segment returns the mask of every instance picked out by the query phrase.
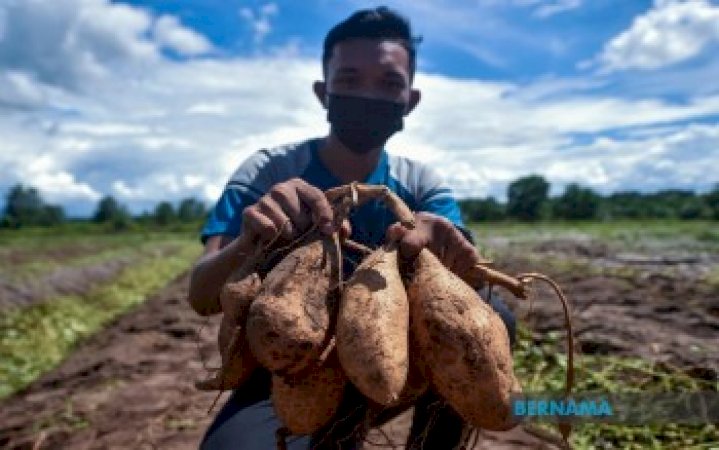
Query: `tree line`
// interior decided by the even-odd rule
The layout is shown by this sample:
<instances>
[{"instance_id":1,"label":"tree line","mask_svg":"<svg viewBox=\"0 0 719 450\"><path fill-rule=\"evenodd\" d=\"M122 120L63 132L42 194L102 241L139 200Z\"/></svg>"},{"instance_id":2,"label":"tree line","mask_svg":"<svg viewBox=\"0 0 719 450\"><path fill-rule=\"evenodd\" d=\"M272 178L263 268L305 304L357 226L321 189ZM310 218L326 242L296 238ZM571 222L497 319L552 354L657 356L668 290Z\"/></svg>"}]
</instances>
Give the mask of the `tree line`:
<instances>
[{"instance_id":1,"label":"tree line","mask_svg":"<svg viewBox=\"0 0 719 450\"><path fill-rule=\"evenodd\" d=\"M463 199L459 201L465 221L489 221L512 220L529 221L559 219L566 220L656 219L710 219L719 220L719 183L707 194L698 194L693 191L672 189L651 193L643 193L632 191L616 192L604 197L590 188L575 184L568 184L561 196L549 197L550 183L540 175L528 175L510 183L507 190L507 202L500 202L493 197ZM192 197L184 198L176 204L166 201L159 202L152 211L133 216L126 207L109 194L100 200L90 220L118 230L130 228L135 225L167 226L180 223L199 222L207 216L206 204ZM62 224L68 220L62 207L46 203L36 188L19 184L11 188L7 194L4 211L0 219L0 228L19 228L31 226L52 226Z\"/></svg>"},{"instance_id":2,"label":"tree line","mask_svg":"<svg viewBox=\"0 0 719 450\"><path fill-rule=\"evenodd\" d=\"M672 189L651 193L642 193L634 191L615 192L604 197L590 188L575 184L568 184L561 196L549 197L550 183L540 175L528 175L510 183L507 190L507 200L504 204L493 197L464 199L459 202L465 221L497 221L510 219L524 221L549 220L553 219L566 220L658 219L710 219L719 220L719 183L707 194L699 194L693 191Z\"/></svg>"},{"instance_id":3,"label":"tree line","mask_svg":"<svg viewBox=\"0 0 719 450\"><path fill-rule=\"evenodd\" d=\"M93 214L89 220L96 223L105 225L116 230L128 229L136 225L149 225L166 226L181 223L188 223L201 221L206 217L207 209L204 203L193 197L184 198L176 204L166 201L159 202L152 211L148 211L134 216L129 212L128 208L112 196L107 195L99 201ZM47 204L37 189L33 187L19 184L14 186L8 191L2 216L0 216L0 228L19 228L35 226L53 226L62 224L69 221L62 206Z\"/></svg>"}]
</instances>

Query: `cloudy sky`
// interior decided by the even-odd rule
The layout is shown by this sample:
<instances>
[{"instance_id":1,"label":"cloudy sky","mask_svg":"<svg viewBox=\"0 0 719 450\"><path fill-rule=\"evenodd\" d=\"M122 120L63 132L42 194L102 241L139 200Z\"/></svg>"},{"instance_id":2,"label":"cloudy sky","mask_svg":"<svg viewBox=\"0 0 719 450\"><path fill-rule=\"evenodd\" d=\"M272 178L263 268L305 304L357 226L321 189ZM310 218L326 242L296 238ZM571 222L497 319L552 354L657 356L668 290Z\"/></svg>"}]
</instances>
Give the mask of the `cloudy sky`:
<instances>
[{"instance_id":1,"label":"cloudy sky","mask_svg":"<svg viewBox=\"0 0 719 450\"><path fill-rule=\"evenodd\" d=\"M255 150L326 133L325 114L311 92L311 82L321 77L319 59L325 31L359 7L380 3L346 0L266 1L234 0L143 0L123 2L104 0L0 0L0 193L17 182L37 186L47 201L63 205L70 215L90 215L101 195L112 194L137 213L161 200L195 196L213 204L234 168ZM460 196L503 196L510 181L528 173L544 174L558 194L568 182L578 182L606 193L622 190L653 191L666 188L686 188L704 191L719 180L719 1L639 0L402 0L382 2L406 14L424 40L419 49L419 73L414 84L424 92L421 104L407 120L405 130L390 141L388 150L429 162L443 172Z\"/></svg>"}]
</instances>

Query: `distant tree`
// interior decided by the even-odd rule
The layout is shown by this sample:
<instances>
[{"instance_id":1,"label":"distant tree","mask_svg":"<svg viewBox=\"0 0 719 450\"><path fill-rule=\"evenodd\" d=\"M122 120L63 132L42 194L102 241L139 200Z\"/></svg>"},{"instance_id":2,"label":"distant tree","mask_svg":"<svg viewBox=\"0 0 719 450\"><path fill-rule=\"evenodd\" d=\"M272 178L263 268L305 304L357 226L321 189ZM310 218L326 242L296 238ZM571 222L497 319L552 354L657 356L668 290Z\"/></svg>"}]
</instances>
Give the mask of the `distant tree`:
<instances>
[{"instance_id":1,"label":"distant tree","mask_svg":"<svg viewBox=\"0 0 719 450\"><path fill-rule=\"evenodd\" d=\"M641 193L633 191L621 191L609 195L605 200L607 215L610 219L627 218L642 218L649 217L649 211Z\"/></svg>"},{"instance_id":2,"label":"distant tree","mask_svg":"<svg viewBox=\"0 0 719 450\"><path fill-rule=\"evenodd\" d=\"M154 221L159 225L168 225L176 220L177 216L171 202L163 201L158 203L154 211Z\"/></svg>"},{"instance_id":3,"label":"distant tree","mask_svg":"<svg viewBox=\"0 0 719 450\"><path fill-rule=\"evenodd\" d=\"M129 218L129 214L125 206L120 204L113 196L107 195L100 200L93 218L94 221L100 223L104 223L122 220Z\"/></svg>"},{"instance_id":4,"label":"distant tree","mask_svg":"<svg viewBox=\"0 0 719 450\"><path fill-rule=\"evenodd\" d=\"M3 216L3 225L11 227L36 226L48 226L57 225L63 222L65 218L64 212L61 206L53 205L49 205L44 202L38 190L33 187L25 187L21 184L17 184L11 188L6 197L6 204Z\"/></svg>"},{"instance_id":5,"label":"distant tree","mask_svg":"<svg viewBox=\"0 0 719 450\"><path fill-rule=\"evenodd\" d=\"M133 221L131 216L126 207L118 202L114 197L107 195L100 200L95 213L93 217L93 221L104 224L113 230L120 231L130 229L133 225Z\"/></svg>"},{"instance_id":6,"label":"distant tree","mask_svg":"<svg viewBox=\"0 0 719 450\"><path fill-rule=\"evenodd\" d=\"M65 221L65 215L64 211L62 207L57 205L44 205L43 208L40 220L39 225L48 226L59 225Z\"/></svg>"},{"instance_id":7,"label":"distant tree","mask_svg":"<svg viewBox=\"0 0 719 450\"><path fill-rule=\"evenodd\" d=\"M484 199L465 199L459 201L460 208L463 214L465 221L495 221L502 220L506 217L504 204L499 203L494 197L490 196Z\"/></svg>"},{"instance_id":8,"label":"distant tree","mask_svg":"<svg viewBox=\"0 0 719 450\"><path fill-rule=\"evenodd\" d=\"M644 200L647 204L649 212L649 216L655 218L682 218L682 209L692 215L692 208L696 210L697 202L701 201L693 191L673 189L668 189L646 195Z\"/></svg>"},{"instance_id":9,"label":"distant tree","mask_svg":"<svg viewBox=\"0 0 719 450\"><path fill-rule=\"evenodd\" d=\"M710 192L705 195L704 198L705 203L709 211L709 215L714 219L719 219L719 183L717 183Z\"/></svg>"},{"instance_id":10,"label":"distant tree","mask_svg":"<svg viewBox=\"0 0 719 450\"><path fill-rule=\"evenodd\" d=\"M542 209L547 200L549 189L549 183L542 176L536 175L530 175L518 179L511 183L508 188L508 194L507 215L514 218L527 221L540 220Z\"/></svg>"},{"instance_id":11,"label":"distant tree","mask_svg":"<svg viewBox=\"0 0 719 450\"><path fill-rule=\"evenodd\" d=\"M712 216L708 208L700 197L692 197L692 198L684 201L679 207L678 216L680 219L687 220L702 219L710 217Z\"/></svg>"},{"instance_id":12,"label":"distant tree","mask_svg":"<svg viewBox=\"0 0 719 450\"><path fill-rule=\"evenodd\" d=\"M187 222L195 221L203 218L206 213L206 208L204 203L194 198L193 197L182 199L178 207L177 216L180 221Z\"/></svg>"},{"instance_id":13,"label":"distant tree","mask_svg":"<svg viewBox=\"0 0 719 450\"><path fill-rule=\"evenodd\" d=\"M568 185L565 189L564 193L553 201L552 208L552 213L553 217L572 220L587 220L597 218L601 202L601 197L591 189L573 183Z\"/></svg>"}]
</instances>

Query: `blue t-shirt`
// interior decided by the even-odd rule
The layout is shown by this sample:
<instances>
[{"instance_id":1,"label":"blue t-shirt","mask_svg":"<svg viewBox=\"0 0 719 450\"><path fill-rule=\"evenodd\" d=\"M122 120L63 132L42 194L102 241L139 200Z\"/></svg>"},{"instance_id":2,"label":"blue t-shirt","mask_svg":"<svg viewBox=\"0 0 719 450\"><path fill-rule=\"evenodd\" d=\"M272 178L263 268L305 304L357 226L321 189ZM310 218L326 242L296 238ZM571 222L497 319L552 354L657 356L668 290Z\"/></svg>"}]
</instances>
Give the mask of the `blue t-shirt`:
<instances>
[{"instance_id":1,"label":"blue t-shirt","mask_svg":"<svg viewBox=\"0 0 719 450\"><path fill-rule=\"evenodd\" d=\"M207 221L201 235L203 243L212 235L227 235L233 237L239 235L242 225L242 210L255 203L276 184L297 177L324 191L343 184L333 176L319 158L318 151L321 139L315 138L309 140L257 152L243 162L231 177ZM377 168L362 182L377 185L386 185L404 201L412 211L426 211L445 217L459 228L464 229L459 208L448 186L427 165L402 157L391 155L383 150ZM380 201L371 201L354 211L349 218L352 228L351 239L372 247L380 246L387 228L398 219Z\"/></svg>"}]
</instances>

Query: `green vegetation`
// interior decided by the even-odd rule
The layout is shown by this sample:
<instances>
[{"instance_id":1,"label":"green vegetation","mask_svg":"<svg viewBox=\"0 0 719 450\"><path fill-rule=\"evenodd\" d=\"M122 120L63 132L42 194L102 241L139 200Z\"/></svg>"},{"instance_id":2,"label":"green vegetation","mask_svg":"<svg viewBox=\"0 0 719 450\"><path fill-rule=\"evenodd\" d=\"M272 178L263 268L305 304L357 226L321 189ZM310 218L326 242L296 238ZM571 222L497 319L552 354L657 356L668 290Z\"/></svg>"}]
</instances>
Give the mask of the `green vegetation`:
<instances>
[{"instance_id":1,"label":"green vegetation","mask_svg":"<svg viewBox=\"0 0 719 450\"><path fill-rule=\"evenodd\" d=\"M679 219L684 220L719 219L719 183L710 192L703 194L688 190L669 189L652 193L642 193L634 191L617 192L603 196L589 188L574 183L567 185L561 195L554 197L549 197L550 184L540 175L530 175L516 180L509 184L507 191L507 204L502 204L492 197L482 198L472 198L461 200L460 205L466 221L496 221L509 219L532 222L543 219L562 220L601 220L608 221L622 219Z\"/></svg>"},{"instance_id":2,"label":"green vegetation","mask_svg":"<svg viewBox=\"0 0 719 450\"><path fill-rule=\"evenodd\" d=\"M532 223L510 222L498 223L472 223L468 226L474 233L480 247L491 247L493 241L511 241L513 245L557 239L595 240L622 251L629 251L648 246L652 249L672 248L686 252L697 251L719 251L719 228L715 222L704 220L691 221L673 220L648 220L620 220L603 222L595 221L552 221Z\"/></svg>"},{"instance_id":3,"label":"green vegetation","mask_svg":"<svg viewBox=\"0 0 719 450\"><path fill-rule=\"evenodd\" d=\"M71 268L89 268L106 263L121 262L129 263L141 258L155 256L159 253L167 254L176 251L178 238L184 241L183 237L173 233L157 234L148 233L105 235L90 235L82 239L76 237L69 239L65 236L39 236L31 238L26 236L24 231L11 238L0 234L0 270L3 274L3 282L18 283L36 280L38 276L48 275L56 271ZM142 245L151 241L153 245Z\"/></svg>"},{"instance_id":4,"label":"green vegetation","mask_svg":"<svg viewBox=\"0 0 719 450\"><path fill-rule=\"evenodd\" d=\"M637 358L624 358L605 356L586 356L578 358L575 375L576 382L573 392L604 392L613 394L626 393L719 391L719 383L695 379L677 370ZM715 425L682 425L674 424L643 426L623 426L591 423L577 426L573 431L570 442L578 449L607 448L637 449L654 448L705 448L702 444L719 443L719 428ZM524 392L563 392L566 369L566 355L559 353L559 333L551 333L539 338L526 329L520 329L518 344L514 354L516 375L522 380Z\"/></svg>"},{"instance_id":5,"label":"green vegetation","mask_svg":"<svg viewBox=\"0 0 719 450\"><path fill-rule=\"evenodd\" d=\"M4 208L0 217L0 228L21 229L29 227L55 227L70 222L88 224L92 222L103 225L106 230L121 231L143 228L150 226L165 228L172 226L202 222L206 216L207 212L205 204L197 199L190 197L180 200L176 209L172 202L164 201L158 203L152 214L146 212L136 217L132 216L127 207L112 196L106 195L98 202L96 210L91 219L66 219L62 206L46 204L37 188L18 185L12 187L6 195Z\"/></svg>"},{"instance_id":6,"label":"green vegetation","mask_svg":"<svg viewBox=\"0 0 719 450\"><path fill-rule=\"evenodd\" d=\"M507 216L526 221L536 221L543 217L543 206L546 204L550 185L544 178L538 175L530 175L521 178L513 182L509 185L507 193L508 201L506 208Z\"/></svg>"},{"instance_id":7,"label":"green vegetation","mask_svg":"<svg viewBox=\"0 0 719 450\"><path fill-rule=\"evenodd\" d=\"M566 188L563 194L552 201L552 217L568 219L569 220L590 220L598 217L601 204L601 197L591 189L582 187L577 184L569 184Z\"/></svg>"},{"instance_id":8,"label":"green vegetation","mask_svg":"<svg viewBox=\"0 0 719 450\"><path fill-rule=\"evenodd\" d=\"M95 288L84 296L65 296L24 308L5 311L0 319L0 397L4 397L27 385L41 374L57 365L73 350L79 341L100 329L111 320L143 301L189 267L190 262L199 255L201 249L196 241L175 236L174 238L165 238L164 245L170 245L178 250L172 255L163 255L159 252L139 258L113 281Z\"/></svg>"},{"instance_id":9,"label":"green vegetation","mask_svg":"<svg viewBox=\"0 0 719 450\"><path fill-rule=\"evenodd\" d=\"M7 193L5 205L4 213L0 218L0 226L12 228L18 228L24 226L51 226L59 224L64 221L64 213L61 207L56 205L49 205L44 202L38 190L32 187L26 187L22 185L16 185Z\"/></svg>"}]
</instances>

